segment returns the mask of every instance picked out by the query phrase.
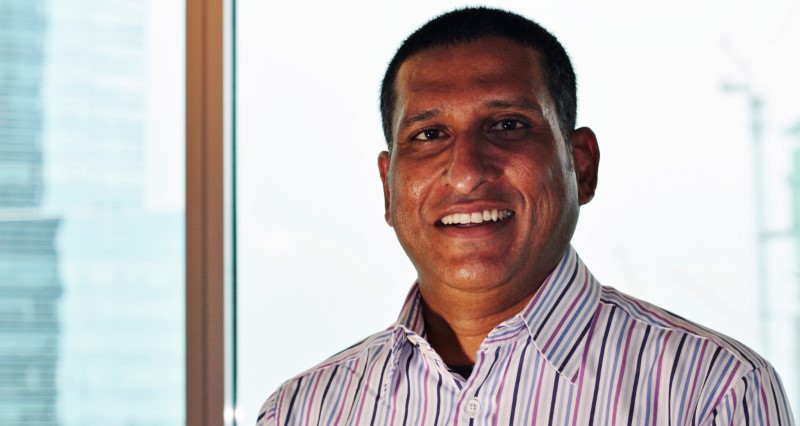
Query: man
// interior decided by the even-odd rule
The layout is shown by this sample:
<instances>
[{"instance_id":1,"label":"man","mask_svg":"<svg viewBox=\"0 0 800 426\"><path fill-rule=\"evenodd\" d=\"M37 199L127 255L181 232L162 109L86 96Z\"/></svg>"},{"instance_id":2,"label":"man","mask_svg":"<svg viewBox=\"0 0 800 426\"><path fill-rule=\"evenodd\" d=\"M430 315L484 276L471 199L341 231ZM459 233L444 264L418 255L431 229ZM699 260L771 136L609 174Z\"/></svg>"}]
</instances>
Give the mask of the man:
<instances>
[{"instance_id":1,"label":"man","mask_svg":"<svg viewBox=\"0 0 800 426\"><path fill-rule=\"evenodd\" d=\"M459 10L435 18L411 35L399 49L384 75L380 105L388 150L378 156L388 221L419 274L396 323L285 383L263 405L258 425L419 425L550 424L563 425L794 424L778 375L767 362L743 345L651 305L598 284L570 245L581 205L593 199L600 156L595 136L589 128L576 128L575 77L568 56L555 37L531 21L508 12L481 8Z\"/></svg>"}]
</instances>

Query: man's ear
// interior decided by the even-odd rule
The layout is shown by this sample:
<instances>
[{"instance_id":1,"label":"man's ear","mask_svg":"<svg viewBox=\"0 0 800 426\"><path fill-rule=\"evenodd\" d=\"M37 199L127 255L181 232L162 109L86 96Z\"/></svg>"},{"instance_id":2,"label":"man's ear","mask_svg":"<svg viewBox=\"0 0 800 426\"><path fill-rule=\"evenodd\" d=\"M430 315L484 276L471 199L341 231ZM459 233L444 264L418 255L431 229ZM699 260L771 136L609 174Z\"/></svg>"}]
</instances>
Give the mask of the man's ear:
<instances>
[{"instance_id":1,"label":"man's ear","mask_svg":"<svg viewBox=\"0 0 800 426\"><path fill-rule=\"evenodd\" d=\"M594 196L597 185L600 154L596 137L593 131L586 127L581 127L573 132L570 138L574 168L576 175L578 187L579 204L583 205L591 201Z\"/></svg>"},{"instance_id":2,"label":"man's ear","mask_svg":"<svg viewBox=\"0 0 800 426\"><path fill-rule=\"evenodd\" d=\"M382 183L385 207L385 219L388 225L393 227L393 225L390 213L390 194L388 178L388 172L390 161L390 155L388 151L382 151L379 155L378 160L378 164L380 176Z\"/></svg>"}]
</instances>

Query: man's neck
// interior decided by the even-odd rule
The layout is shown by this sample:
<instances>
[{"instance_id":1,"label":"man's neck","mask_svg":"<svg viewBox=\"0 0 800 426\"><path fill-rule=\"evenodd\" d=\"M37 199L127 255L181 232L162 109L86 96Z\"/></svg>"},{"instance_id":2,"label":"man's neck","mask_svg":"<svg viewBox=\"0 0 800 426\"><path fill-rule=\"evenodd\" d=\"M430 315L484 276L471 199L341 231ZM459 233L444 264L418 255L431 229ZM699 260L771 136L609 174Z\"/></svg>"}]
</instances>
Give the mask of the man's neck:
<instances>
[{"instance_id":1,"label":"man's neck","mask_svg":"<svg viewBox=\"0 0 800 426\"><path fill-rule=\"evenodd\" d=\"M502 286L482 292L465 292L442 286L429 287L420 282L420 289L422 296L422 309L427 339L446 364L451 365L465 365L474 364L477 350L488 334L501 323L521 311L534 295L540 285L540 281L537 285L513 289L508 286Z\"/></svg>"}]
</instances>

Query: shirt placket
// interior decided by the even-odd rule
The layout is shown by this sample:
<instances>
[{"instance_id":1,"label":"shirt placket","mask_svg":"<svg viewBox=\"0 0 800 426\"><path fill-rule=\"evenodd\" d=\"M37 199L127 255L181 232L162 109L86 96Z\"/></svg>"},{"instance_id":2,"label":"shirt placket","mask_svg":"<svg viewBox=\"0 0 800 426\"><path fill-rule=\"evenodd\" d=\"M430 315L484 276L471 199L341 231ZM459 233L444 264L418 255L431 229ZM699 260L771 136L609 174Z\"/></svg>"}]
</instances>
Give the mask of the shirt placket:
<instances>
[{"instance_id":1,"label":"shirt placket","mask_svg":"<svg viewBox=\"0 0 800 426\"><path fill-rule=\"evenodd\" d=\"M498 374L502 376L501 350L508 345L512 344L524 327L520 318L513 318L491 332L477 352L476 363L472 373L461 390L457 399L456 414L452 424L459 426L472 426L488 424L492 418L496 409L495 395L491 392L490 386L495 382ZM494 339L499 334L506 334L511 337L507 339ZM505 354L506 358L513 354Z\"/></svg>"}]
</instances>

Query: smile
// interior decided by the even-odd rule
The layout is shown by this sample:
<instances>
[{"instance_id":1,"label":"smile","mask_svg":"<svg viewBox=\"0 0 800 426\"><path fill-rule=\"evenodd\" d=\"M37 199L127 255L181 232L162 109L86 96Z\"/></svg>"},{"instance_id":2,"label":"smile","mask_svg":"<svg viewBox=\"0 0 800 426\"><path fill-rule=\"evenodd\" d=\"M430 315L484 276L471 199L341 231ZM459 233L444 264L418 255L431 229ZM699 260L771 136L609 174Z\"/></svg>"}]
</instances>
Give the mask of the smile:
<instances>
[{"instance_id":1,"label":"smile","mask_svg":"<svg viewBox=\"0 0 800 426\"><path fill-rule=\"evenodd\" d=\"M458 225L461 226L465 226L479 224L486 222L496 222L505 220L513 216L514 212L512 210L496 209L474 212L466 213L456 213L445 216L439 220L439 224L450 226Z\"/></svg>"}]
</instances>

